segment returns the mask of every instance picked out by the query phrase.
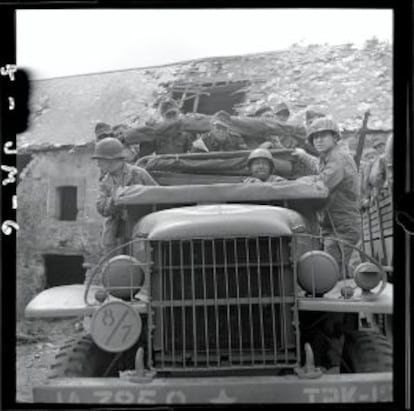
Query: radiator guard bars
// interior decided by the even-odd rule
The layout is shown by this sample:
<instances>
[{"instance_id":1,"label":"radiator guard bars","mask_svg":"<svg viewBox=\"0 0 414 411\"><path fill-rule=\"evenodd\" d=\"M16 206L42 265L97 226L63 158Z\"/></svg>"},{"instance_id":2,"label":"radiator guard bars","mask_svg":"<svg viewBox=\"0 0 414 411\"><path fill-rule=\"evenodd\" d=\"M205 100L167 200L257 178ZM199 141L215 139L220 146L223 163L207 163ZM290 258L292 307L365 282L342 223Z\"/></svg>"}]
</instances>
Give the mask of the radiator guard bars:
<instances>
[{"instance_id":1,"label":"radiator guard bars","mask_svg":"<svg viewBox=\"0 0 414 411\"><path fill-rule=\"evenodd\" d=\"M149 345L154 348L149 354L149 366L157 371L173 371L281 368L294 368L300 363L297 302L296 269L292 261L294 241L287 237L249 237L249 238L195 239L152 242L151 246L153 253L152 258L154 262L151 278L151 298L149 306Z\"/></svg>"}]
</instances>

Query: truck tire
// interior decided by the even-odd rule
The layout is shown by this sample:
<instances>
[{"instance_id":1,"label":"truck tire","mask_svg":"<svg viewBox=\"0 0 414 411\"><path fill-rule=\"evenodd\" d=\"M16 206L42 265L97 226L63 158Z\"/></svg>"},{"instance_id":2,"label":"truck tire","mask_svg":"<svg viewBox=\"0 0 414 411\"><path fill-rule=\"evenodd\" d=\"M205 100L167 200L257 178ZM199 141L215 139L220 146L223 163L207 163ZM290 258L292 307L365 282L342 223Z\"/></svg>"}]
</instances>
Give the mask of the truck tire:
<instances>
[{"instance_id":1,"label":"truck tire","mask_svg":"<svg viewBox=\"0 0 414 411\"><path fill-rule=\"evenodd\" d=\"M54 363L51 366L51 374L49 378L94 377L100 377L104 376L116 354L103 351L94 343L90 335L85 335L79 338L67 340L60 348L58 353L56 354ZM112 370L107 376L114 376L116 370Z\"/></svg>"},{"instance_id":2,"label":"truck tire","mask_svg":"<svg viewBox=\"0 0 414 411\"><path fill-rule=\"evenodd\" d=\"M393 365L393 351L391 342L384 336L376 332L368 331L354 331L345 335L345 341L343 351L341 372L348 373L359 373L382 372L392 371Z\"/></svg>"}]
</instances>

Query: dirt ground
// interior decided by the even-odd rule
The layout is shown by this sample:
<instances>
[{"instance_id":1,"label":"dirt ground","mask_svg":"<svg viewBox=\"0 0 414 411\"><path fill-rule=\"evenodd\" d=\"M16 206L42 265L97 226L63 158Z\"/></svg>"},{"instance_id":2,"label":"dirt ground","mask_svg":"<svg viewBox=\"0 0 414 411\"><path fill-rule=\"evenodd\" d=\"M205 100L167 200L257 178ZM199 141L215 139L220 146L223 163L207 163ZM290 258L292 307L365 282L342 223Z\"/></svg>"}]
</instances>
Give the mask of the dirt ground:
<instances>
[{"instance_id":1,"label":"dirt ground","mask_svg":"<svg viewBox=\"0 0 414 411\"><path fill-rule=\"evenodd\" d=\"M82 335L83 331L82 324L76 317L75 319L57 320L50 320L22 321L17 323L16 346L16 402L33 402L32 387L43 384L47 379L50 372L49 368L61 344L67 339L78 335Z\"/></svg>"}]
</instances>

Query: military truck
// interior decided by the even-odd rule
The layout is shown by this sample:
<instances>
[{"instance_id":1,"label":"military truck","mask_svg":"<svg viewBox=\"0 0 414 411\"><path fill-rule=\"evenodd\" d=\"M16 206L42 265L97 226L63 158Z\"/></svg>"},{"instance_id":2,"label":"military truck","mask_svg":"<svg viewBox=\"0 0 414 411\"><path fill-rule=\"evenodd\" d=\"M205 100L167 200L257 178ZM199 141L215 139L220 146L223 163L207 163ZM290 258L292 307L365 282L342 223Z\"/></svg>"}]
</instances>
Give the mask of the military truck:
<instances>
[{"instance_id":1,"label":"military truck","mask_svg":"<svg viewBox=\"0 0 414 411\"><path fill-rule=\"evenodd\" d=\"M240 184L248 173L246 164L249 151L152 156L140 159L139 164L152 174L161 186L132 186L118 189L116 203L127 210L130 240L101 258L88 274L86 284L56 287L45 290L34 298L26 307L26 316L33 318L83 316L87 332L82 337L70 340L60 348L47 383L33 388L35 402L51 403L115 403L119 404L240 403L392 402L392 343L385 328L378 326L378 319L392 315L392 286L381 263L361 248L353 247L360 258L351 279L332 257L324 252L319 234L317 213L327 203L327 188L315 176L309 176L289 150L272 150L276 173L287 179L278 183ZM340 360L335 365L331 358L335 351Z\"/></svg>"}]
</instances>

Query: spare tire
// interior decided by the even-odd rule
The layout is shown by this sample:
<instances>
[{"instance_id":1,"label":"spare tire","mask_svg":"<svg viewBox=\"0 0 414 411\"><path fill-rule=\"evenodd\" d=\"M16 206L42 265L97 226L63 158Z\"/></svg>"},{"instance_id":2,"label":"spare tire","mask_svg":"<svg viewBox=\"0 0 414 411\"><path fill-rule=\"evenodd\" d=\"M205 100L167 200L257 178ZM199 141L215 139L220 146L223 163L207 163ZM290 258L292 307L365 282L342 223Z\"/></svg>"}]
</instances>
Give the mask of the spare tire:
<instances>
[{"instance_id":1,"label":"spare tire","mask_svg":"<svg viewBox=\"0 0 414 411\"><path fill-rule=\"evenodd\" d=\"M345 334L345 340L343 350L341 372L348 373L361 373L384 372L392 371L393 367L393 350L391 342L385 336L373 331L365 331L360 330Z\"/></svg>"}]
</instances>

